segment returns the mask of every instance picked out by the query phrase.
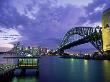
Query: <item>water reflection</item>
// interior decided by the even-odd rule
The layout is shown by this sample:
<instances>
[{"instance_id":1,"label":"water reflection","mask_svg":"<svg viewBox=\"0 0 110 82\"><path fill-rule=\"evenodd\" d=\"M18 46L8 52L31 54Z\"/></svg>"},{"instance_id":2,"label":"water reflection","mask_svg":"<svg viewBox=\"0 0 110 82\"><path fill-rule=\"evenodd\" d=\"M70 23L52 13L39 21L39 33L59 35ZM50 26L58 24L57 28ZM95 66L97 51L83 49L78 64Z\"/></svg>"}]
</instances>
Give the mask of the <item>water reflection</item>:
<instances>
[{"instance_id":1,"label":"water reflection","mask_svg":"<svg viewBox=\"0 0 110 82\"><path fill-rule=\"evenodd\" d=\"M103 61L103 66L104 78L106 81L106 82L110 82L110 61L106 60Z\"/></svg>"},{"instance_id":2,"label":"water reflection","mask_svg":"<svg viewBox=\"0 0 110 82\"><path fill-rule=\"evenodd\" d=\"M27 70L23 69L22 70L20 69L16 69L14 72L14 76L11 82L38 82L38 78L39 74L40 73L36 72L36 69L25 69ZM25 70L25 71L24 72L24 70Z\"/></svg>"},{"instance_id":3,"label":"water reflection","mask_svg":"<svg viewBox=\"0 0 110 82\"><path fill-rule=\"evenodd\" d=\"M69 59L71 60L71 63L75 61L74 60L73 58Z\"/></svg>"},{"instance_id":4,"label":"water reflection","mask_svg":"<svg viewBox=\"0 0 110 82\"><path fill-rule=\"evenodd\" d=\"M89 68L88 64L88 60L84 60L83 64L84 66L84 77L85 81L88 81L89 76L88 78L89 74L88 76L89 73L88 68Z\"/></svg>"},{"instance_id":5,"label":"water reflection","mask_svg":"<svg viewBox=\"0 0 110 82\"><path fill-rule=\"evenodd\" d=\"M30 77L32 76L28 77L14 77L12 81L13 82L38 82L38 79L34 76Z\"/></svg>"},{"instance_id":6,"label":"water reflection","mask_svg":"<svg viewBox=\"0 0 110 82\"><path fill-rule=\"evenodd\" d=\"M110 61L104 60L91 60L75 59L66 59L50 56L52 57L43 57L41 58L39 64L40 62L40 69L39 67L40 72L39 77L33 76L26 76L22 77L14 76L11 82L110 82Z\"/></svg>"}]
</instances>

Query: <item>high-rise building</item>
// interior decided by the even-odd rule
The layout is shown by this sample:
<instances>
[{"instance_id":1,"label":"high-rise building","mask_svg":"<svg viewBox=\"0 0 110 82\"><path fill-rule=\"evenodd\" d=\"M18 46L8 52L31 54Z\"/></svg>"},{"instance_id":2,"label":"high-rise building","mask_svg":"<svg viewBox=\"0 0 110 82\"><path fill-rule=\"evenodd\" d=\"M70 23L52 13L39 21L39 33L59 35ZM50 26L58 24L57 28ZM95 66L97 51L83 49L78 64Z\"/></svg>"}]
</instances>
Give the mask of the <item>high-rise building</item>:
<instances>
[{"instance_id":1,"label":"high-rise building","mask_svg":"<svg viewBox=\"0 0 110 82\"><path fill-rule=\"evenodd\" d=\"M103 12L102 21L102 33L103 47L103 51L106 52L110 52L110 9L108 9Z\"/></svg>"},{"instance_id":2,"label":"high-rise building","mask_svg":"<svg viewBox=\"0 0 110 82\"><path fill-rule=\"evenodd\" d=\"M42 48L41 51L42 54L46 54L47 52L47 48Z\"/></svg>"},{"instance_id":3,"label":"high-rise building","mask_svg":"<svg viewBox=\"0 0 110 82\"><path fill-rule=\"evenodd\" d=\"M42 47L38 46L38 53L40 56L41 52L41 48Z\"/></svg>"},{"instance_id":4,"label":"high-rise building","mask_svg":"<svg viewBox=\"0 0 110 82\"><path fill-rule=\"evenodd\" d=\"M33 46L31 51L33 56L39 55L37 53L37 48L34 47Z\"/></svg>"}]
</instances>

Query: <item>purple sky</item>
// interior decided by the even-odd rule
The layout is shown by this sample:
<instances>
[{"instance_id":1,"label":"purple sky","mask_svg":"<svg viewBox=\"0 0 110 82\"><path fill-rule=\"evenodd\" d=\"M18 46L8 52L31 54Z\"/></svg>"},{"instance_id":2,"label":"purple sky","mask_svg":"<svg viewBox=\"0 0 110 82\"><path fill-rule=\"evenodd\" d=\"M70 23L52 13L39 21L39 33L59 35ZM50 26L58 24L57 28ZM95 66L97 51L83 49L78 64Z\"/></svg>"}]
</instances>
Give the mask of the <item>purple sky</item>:
<instances>
[{"instance_id":1,"label":"purple sky","mask_svg":"<svg viewBox=\"0 0 110 82\"><path fill-rule=\"evenodd\" d=\"M0 41L1 47L5 46L2 44L10 44L9 46L14 42L20 41L25 45L39 45L43 47L51 48L52 49L56 49L57 47L60 43L65 33L72 28L76 26L94 26L101 25L101 17L102 13L105 9L109 8L110 4L110 0L0 0ZM15 37L10 39L5 39L1 36L7 35L11 35L12 34L18 35ZM83 48L83 45L75 49L76 50L80 48Z\"/></svg>"}]
</instances>

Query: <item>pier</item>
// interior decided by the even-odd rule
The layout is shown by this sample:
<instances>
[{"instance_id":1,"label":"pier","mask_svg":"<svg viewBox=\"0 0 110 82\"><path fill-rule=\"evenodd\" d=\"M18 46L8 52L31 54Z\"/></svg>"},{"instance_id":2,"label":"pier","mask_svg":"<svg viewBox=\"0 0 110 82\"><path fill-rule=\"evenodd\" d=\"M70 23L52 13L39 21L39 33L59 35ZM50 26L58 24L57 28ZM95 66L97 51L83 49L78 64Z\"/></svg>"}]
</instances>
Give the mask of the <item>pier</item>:
<instances>
[{"instance_id":1,"label":"pier","mask_svg":"<svg viewBox=\"0 0 110 82\"><path fill-rule=\"evenodd\" d=\"M38 76L39 70L38 71L39 65L39 61L38 57L3 57L6 59L17 59L17 64L0 64L0 80L4 81L8 81L9 80L13 77L14 73L14 72L16 69L20 69L21 70L21 74L23 74L24 75L27 69L36 69L36 72Z\"/></svg>"}]
</instances>

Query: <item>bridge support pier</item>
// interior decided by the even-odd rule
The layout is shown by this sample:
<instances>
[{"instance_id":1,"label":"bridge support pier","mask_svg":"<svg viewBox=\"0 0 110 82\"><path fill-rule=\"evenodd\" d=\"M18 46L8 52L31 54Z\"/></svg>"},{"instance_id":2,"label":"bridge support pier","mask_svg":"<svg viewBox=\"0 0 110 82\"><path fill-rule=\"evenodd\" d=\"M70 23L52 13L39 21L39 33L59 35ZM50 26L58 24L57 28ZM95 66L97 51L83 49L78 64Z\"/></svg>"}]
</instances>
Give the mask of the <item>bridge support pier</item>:
<instances>
[{"instance_id":1,"label":"bridge support pier","mask_svg":"<svg viewBox=\"0 0 110 82\"><path fill-rule=\"evenodd\" d=\"M59 50L58 53L59 55L63 55L64 51L65 50Z\"/></svg>"}]
</instances>

